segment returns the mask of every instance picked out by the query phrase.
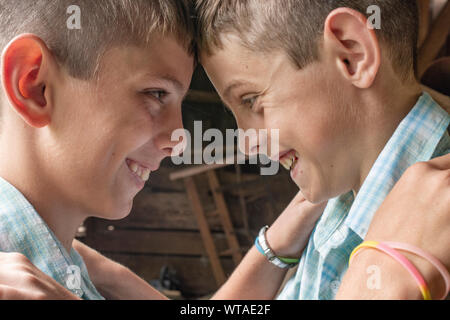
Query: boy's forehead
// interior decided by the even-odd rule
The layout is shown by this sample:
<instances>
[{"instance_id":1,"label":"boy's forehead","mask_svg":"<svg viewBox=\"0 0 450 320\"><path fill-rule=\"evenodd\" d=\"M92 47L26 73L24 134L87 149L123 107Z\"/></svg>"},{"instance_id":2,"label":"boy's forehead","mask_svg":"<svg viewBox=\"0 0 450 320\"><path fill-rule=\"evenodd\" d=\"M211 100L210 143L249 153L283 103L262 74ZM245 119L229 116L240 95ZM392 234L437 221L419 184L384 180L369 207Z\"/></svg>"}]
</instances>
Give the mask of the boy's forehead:
<instances>
[{"instance_id":1,"label":"boy's forehead","mask_svg":"<svg viewBox=\"0 0 450 320\"><path fill-rule=\"evenodd\" d=\"M108 49L101 58L98 70L99 78L105 77L120 78L124 81L145 81L158 79L171 83L178 89L184 89L189 83L193 72L194 66L193 59L183 47L175 45L165 40L164 43L147 47L133 46L118 46Z\"/></svg>"},{"instance_id":2,"label":"boy's forehead","mask_svg":"<svg viewBox=\"0 0 450 320\"><path fill-rule=\"evenodd\" d=\"M263 83L271 80L275 74L283 68L289 63L289 59L284 53L280 52L260 53L251 51L235 42L230 42L222 48L215 50L211 55L203 54L201 62L212 81L224 97L229 94L232 90L242 86L254 83Z\"/></svg>"}]
</instances>

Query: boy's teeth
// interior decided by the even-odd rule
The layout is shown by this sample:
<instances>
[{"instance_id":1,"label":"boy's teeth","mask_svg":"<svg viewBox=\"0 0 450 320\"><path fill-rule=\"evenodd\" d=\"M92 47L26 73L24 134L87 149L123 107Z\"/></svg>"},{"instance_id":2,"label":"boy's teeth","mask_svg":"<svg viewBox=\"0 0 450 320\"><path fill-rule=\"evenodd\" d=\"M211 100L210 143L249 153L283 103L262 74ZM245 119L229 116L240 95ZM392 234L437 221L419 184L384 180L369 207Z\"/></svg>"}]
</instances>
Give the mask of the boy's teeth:
<instances>
[{"instance_id":1,"label":"boy's teeth","mask_svg":"<svg viewBox=\"0 0 450 320\"><path fill-rule=\"evenodd\" d=\"M144 169L143 172L143 174L141 176L142 180L146 181L148 180L150 176L150 172L152 172L148 169Z\"/></svg>"},{"instance_id":2,"label":"boy's teeth","mask_svg":"<svg viewBox=\"0 0 450 320\"><path fill-rule=\"evenodd\" d=\"M287 160L287 164L289 168L290 169L291 169L293 161L293 160L294 159L290 158L288 159Z\"/></svg>"},{"instance_id":3,"label":"boy's teeth","mask_svg":"<svg viewBox=\"0 0 450 320\"><path fill-rule=\"evenodd\" d=\"M298 153L296 151L295 155L292 155L291 157L280 160L280 164L287 170L289 171L290 170L294 167L299 157Z\"/></svg>"},{"instance_id":4,"label":"boy's teeth","mask_svg":"<svg viewBox=\"0 0 450 320\"><path fill-rule=\"evenodd\" d=\"M135 173L137 173L138 169L138 165L135 163L133 163L129 166L131 170Z\"/></svg>"},{"instance_id":5,"label":"boy's teeth","mask_svg":"<svg viewBox=\"0 0 450 320\"><path fill-rule=\"evenodd\" d=\"M138 176L144 181L146 181L149 179L151 172L151 170L140 166L136 163L133 162L129 164L129 166L130 170L136 174Z\"/></svg>"},{"instance_id":6,"label":"boy's teeth","mask_svg":"<svg viewBox=\"0 0 450 320\"><path fill-rule=\"evenodd\" d=\"M290 166L288 165L288 161L285 159L284 159L280 161L281 165L287 170L290 170Z\"/></svg>"}]
</instances>

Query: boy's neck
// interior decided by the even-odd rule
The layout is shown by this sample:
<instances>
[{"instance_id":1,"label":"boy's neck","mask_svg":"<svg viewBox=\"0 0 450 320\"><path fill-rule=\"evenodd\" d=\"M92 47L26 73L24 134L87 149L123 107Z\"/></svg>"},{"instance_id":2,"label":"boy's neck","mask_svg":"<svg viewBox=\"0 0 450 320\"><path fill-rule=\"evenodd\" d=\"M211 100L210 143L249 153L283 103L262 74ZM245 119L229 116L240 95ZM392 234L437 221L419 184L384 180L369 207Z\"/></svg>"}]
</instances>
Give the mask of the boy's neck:
<instances>
[{"instance_id":1,"label":"boy's neck","mask_svg":"<svg viewBox=\"0 0 450 320\"><path fill-rule=\"evenodd\" d=\"M413 83L409 85L387 86L367 97L368 99L365 103L369 106L368 110L370 110L361 128L361 135L359 141L360 146L359 151L360 158L359 165L359 178L354 186L353 191L355 196L359 191L375 162L398 127L401 122L409 113L413 108L422 94L422 90L418 83Z\"/></svg>"},{"instance_id":2,"label":"boy's neck","mask_svg":"<svg viewBox=\"0 0 450 320\"><path fill-rule=\"evenodd\" d=\"M52 231L67 251L70 252L75 235L78 228L86 217L76 206L64 202L57 189L52 187L52 184L47 181L44 173L39 168L35 161L36 155L32 153L33 148L25 145L29 136L20 133L13 135L3 133L12 128L3 127L0 136L0 176L17 188L32 205L39 215Z\"/></svg>"}]
</instances>

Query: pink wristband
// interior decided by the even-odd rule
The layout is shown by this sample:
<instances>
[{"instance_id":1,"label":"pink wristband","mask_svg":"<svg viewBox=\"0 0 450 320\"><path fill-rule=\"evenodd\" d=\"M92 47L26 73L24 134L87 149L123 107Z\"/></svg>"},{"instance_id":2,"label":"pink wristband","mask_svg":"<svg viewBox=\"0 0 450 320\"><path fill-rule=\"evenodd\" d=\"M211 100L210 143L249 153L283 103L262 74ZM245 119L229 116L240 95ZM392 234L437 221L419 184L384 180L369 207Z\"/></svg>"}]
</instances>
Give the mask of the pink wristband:
<instances>
[{"instance_id":1,"label":"pink wristband","mask_svg":"<svg viewBox=\"0 0 450 320\"><path fill-rule=\"evenodd\" d=\"M398 262L410 273L417 283L424 299L425 300L432 300L426 281L414 265L404 256L386 244L374 241L365 241L354 249L350 257L349 265L350 264L355 255L363 248L373 248L381 251L387 254L393 258Z\"/></svg>"},{"instance_id":2,"label":"pink wristband","mask_svg":"<svg viewBox=\"0 0 450 320\"><path fill-rule=\"evenodd\" d=\"M403 251L412 253L423 258L432 264L440 273L444 280L445 284L445 291L443 296L440 300L445 300L450 292L450 274L444 265L436 258L430 254L419 248L409 244L396 242L381 242L394 249L402 250ZM355 252L354 256L358 254Z\"/></svg>"},{"instance_id":3,"label":"pink wristband","mask_svg":"<svg viewBox=\"0 0 450 320\"><path fill-rule=\"evenodd\" d=\"M419 248L409 244L394 242L383 242L392 248L412 253L423 258L432 264L440 273L444 280L445 284L445 289L444 296L440 299L442 300L446 299L449 293L450 289L450 275L445 266L436 258L430 254Z\"/></svg>"}]
</instances>

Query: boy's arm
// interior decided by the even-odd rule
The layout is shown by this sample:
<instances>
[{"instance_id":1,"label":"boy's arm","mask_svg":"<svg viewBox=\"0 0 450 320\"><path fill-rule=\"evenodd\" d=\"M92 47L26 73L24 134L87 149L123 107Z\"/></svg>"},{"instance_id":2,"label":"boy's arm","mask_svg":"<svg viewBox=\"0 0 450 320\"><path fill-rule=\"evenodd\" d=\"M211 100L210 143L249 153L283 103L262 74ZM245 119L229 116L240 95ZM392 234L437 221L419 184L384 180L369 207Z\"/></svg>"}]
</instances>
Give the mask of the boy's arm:
<instances>
[{"instance_id":1,"label":"boy's arm","mask_svg":"<svg viewBox=\"0 0 450 320\"><path fill-rule=\"evenodd\" d=\"M218 300L248 300L255 299L259 300L274 299L287 273L287 269L282 269L275 266L271 263L253 246L227 281L212 298ZM290 204L267 231L266 235L267 241L273 251L279 256L299 258L306 246L311 233L317 221L325 209L326 202L318 205L307 202L300 191Z\"/></svg>"},{"instance_id":2,"label":"boy's arm","mask_svg":"<svg viewBox=\"0 0 450 320\"><path fill-rule=\"evenodd\" d=\"M80 300L80 298L73 294L61 285L55 280L44 273L33 265L30 260L26 258L23 254L18 253L0 252L0 300Z\"/></svg>"},{"instance_id":3,"label":"boy's arm","mask_svg":"<svg viewBox=\"0 0 450 320\"><path fill-rule=\"evenodd\" d=\"M450 154L424 163L419 163L409 168L396 185L375 215L365 240L403 242L419 247L437 258L450 270L450 211ZM356 256L343 280L337 296L338 299L422 299L418 286L408 272L397 262L390 257L373 249L364 249L360 254ZM425 260L414 255L402 252L420 271L427 282L433 299L441 298L445 290L444 281L436 269Z\"/></svg>"},{"instance_id":4,"label":"boy's arm","mask_svg":"<svg viewBox=\"0 0 450 320\"><path fill-rule=\"evenodd\" d=\"M75 240L73 244L74 248L83 258L89 273L91 280L94 284L99 292L107 299L118 300L165 300L169 299L166 297L126 267L109 259L98 252L79 241Z\"/></svg>"},{"instance_id":5,"label":"boy's arm","mask_svg":"<svg viewBox=\"0 0 450 320\"><path fill-rule=\"evenodd\" d=\"M74 295L55 280L44 273L31 263L23 254L0 252L0 300L80 300L80 298ZM168 299L128 269L108 259L92 249L77 241L76 240L75 247L86 259L85 263L89 269L94 271L93 273L96 277L93 279L102 295L108 299L144 299L161 300Z\"/></svg>"}]
</instances>

